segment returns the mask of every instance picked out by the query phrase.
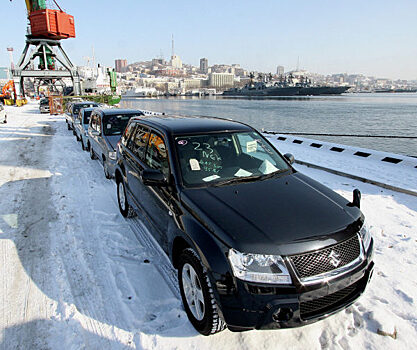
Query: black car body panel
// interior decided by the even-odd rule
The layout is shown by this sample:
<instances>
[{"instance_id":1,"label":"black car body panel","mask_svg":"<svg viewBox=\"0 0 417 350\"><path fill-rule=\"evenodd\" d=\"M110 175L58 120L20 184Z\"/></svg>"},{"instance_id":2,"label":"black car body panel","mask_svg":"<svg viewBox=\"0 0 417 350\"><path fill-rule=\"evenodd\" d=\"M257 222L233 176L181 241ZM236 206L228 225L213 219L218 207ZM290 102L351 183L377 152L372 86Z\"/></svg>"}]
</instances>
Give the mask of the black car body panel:
<instances>
[{"instance_id":1,"label":"black car body panel","mask_svg":"<svg viewBox=\"0 0 417 350\"><path fill-rule=\"evenodd\" d=\"M286 249L294 250L289 245L300 242L314 239L318 241L311 250L322 248L319 240L326 239L323 246L337 242L329 240L329 236L347 228L355 219L359 219L360 215L358 208L347 207L348 200L342 205L330 199L323 193L305 182L305 177L300 174L297 173L267 180L220 187L210 187L198 189L187 189L182 192L181 199L206 222L213 222L226 233L228 242L239 251L246 251L255 253L287 255L297 253ZM277 251L279 245L285 245L285 247ZM198 204L204 202L204 207ZM352 232L346 232L347 237Z\"/></svg>"},{"instance_id":2,"label":"black car body panel","mask_svg":"<svg viewBox=\"0 0 417 350\"><path fill-rule=\"evenodd\" d=\"M362 294L372 274L373 239L366 252L359 232L364 224L364 218L360 210L347 200L323 185L298 172L287 163L286 170L270 177L222 185L214 183L196 186L185 186L181 176L179 155L175 143L179 143L177 136L224 132L254 132L252 128L247 125L228 120L194 117L164 117L132 118L117 149L116 181L125 181L128 203L143 214L145 223L176 267L179 248L191 247L199 256L208 273L221 315L231 330L266 329L294 327L317 321L350 305ZM249 282L235 277L228 256L231 248L244 253L282 256L292 281L289 285L269 283ZM296 257L336 251L348 243L353 241L358 247L358 256L348 264L312 277L303 278L294 263ZM156 135L162 139L169 163L165 186L146 186L142 180L142 173L151 166L147 160L151 140ZM137 151L130 144L140 136L144 142L143 150Z\"/></svg>"}]
</instances>

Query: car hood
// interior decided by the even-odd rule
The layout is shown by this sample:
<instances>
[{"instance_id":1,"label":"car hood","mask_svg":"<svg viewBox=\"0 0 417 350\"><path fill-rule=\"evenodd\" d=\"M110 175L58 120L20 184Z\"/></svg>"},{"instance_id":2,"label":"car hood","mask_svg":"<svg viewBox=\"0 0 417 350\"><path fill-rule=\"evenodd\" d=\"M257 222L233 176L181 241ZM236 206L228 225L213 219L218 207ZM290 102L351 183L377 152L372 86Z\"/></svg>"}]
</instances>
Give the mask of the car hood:
<instances>
[{"instance_id":1,"label":"car hood","mask_svg":"<svg viewBox=\"0 0 417 350\"><path fill-rule=\"evenodd\" d=\"M359 209L348 205L347 200L321 184L299 173L295 173L281 177L260 181L213 187L186 189L182 192L181 197L183 203L202 224L207 227L222 241L227 245L243 252L290 255L309 250L314 250L347 238L354 234L360 227L361 213Z\"/></svg>"},{"instance_id":2,"label":"car hood","mask_svg":"<svg viewBox=\"0 0 417 350\"><path fill-rule=\"evenodd\" d=\"M121 137L121 135L112 135L110 136L106 136L107 141L109 142L113 149L114 150L116 150L117 143L118 143Z\"/></svg>"}]
</instances>

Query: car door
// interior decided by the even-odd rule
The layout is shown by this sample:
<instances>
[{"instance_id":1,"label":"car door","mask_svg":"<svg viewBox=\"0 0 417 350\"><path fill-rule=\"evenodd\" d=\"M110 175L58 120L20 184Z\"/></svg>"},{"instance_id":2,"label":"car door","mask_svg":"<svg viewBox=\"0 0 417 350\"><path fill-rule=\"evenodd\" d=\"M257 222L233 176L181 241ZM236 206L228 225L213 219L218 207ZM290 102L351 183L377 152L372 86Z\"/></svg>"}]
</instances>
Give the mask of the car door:
<instances>
[{"instance_id":1,"label":"car door","mask_svg":"<svg viewBox=\"0 0 417 350\"><path fill-rule=\"evenodd\" d=\"M168 249L169 233L174 228L173 211L172 207L173 203L172 194L172 188L169 186L146 186L141 180L141 186L143 186L142 193L144 204L144 208L152 223L156 232L158 242L166 252ZM153 131L150 136L145 156L145 165L149 168L162 171L168 181L171 179L171 169L168 155L167 144L162 135Z\"/></svg>"},{"instance_id":2,"label":"car door","mask_svg":"<svg viewBox=\"0 0 417 350\"><path fill-rule=\"evenodd\" d=\"M94 153L99 156L101 156L101 151L99 145L99 140L101 136L102 132L101 121L101 115L98 113L95 114L94 132L92 134L91 132L92 139L90 143L93 148Z\"/></svg>"},{"instance_id":3,"label":"car door","mask_svg":"<svg viewBox=\"0 0 417 350\"><path fill-rule=\"evenodd\" d=\"M126 145L126 151L124 154L126 173L127 182L126 187L133 197L136 208L141 208L141 199L142 197L141 192L143 188L141 184L141 173L144 168L144 159L150 133L149 129L141 125L137 125ZM132 123L129 128L133 125Z\"/></svg>"}]
</instances>

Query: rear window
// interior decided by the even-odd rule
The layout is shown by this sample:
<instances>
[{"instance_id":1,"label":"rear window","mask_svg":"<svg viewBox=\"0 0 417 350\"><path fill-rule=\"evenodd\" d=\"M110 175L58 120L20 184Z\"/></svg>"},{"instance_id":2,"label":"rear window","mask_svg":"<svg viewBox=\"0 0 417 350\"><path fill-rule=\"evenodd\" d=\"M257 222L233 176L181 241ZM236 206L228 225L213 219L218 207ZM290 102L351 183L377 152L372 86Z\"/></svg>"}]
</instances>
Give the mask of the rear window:
<instances>
[{"instance_id":1,"label":"rear window","mask_svg":"<svg viewBox=\"0 0 417 350\"><path fill-rule=\"evenodd\" d=\"M105 115L103 120L104 134L105 135L109 136L114 135L121 135L124 131L130 119L130 118L139 116L142 114L121 114L119 115Z\"/></svg>"},{"instance_id":2,"label":"rear window","mask_svg":"<svg viewBox=\"0 0 417 350\"><path fill-rule=\"evenodd\" d=\"M98 105L97 104L93 104L89 103L91 104L79 104L78 106L78 104L73 107L73 114L78 114L80 110L80 109L85 108L94 107L98 107Z\"/></svg>"}]
</instances>

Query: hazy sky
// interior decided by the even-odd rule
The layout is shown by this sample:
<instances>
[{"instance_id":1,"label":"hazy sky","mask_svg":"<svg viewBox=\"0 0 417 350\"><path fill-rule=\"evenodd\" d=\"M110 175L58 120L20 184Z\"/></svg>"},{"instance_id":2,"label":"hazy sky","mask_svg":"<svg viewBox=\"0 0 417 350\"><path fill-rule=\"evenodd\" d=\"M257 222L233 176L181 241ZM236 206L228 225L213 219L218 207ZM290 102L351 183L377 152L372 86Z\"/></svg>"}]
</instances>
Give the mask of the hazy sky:
<instances>
[{"instance_id":1,"label":"hazy sky","mask_svg":"<svg viewBox=\"0 0 417 350\"><path fill-rule=\"evenodd\" d=\"M162 53L166 59L171 55L171 33L175 38L175 51L185 63L199 65L200 57L207 57L210 65L217 63L240 63L244 68L275 73L277 65L283 65L288 70L295 68L299 56L301 68L320 73L358 73L390 78L417 79L417 0L364 0L360 1L286 0L257 1L213 0L174 1L108 0L98 1L58 0L59 5L75 17L77 39L63 40L63 45L75 65L86 64L85 56L91 56L91 48L94 44L96 62L113 66L115 58L125 58L130 62L153 59ZM9 65L6 47L13 46L15 50L14 57L17 62L24 45L26 26L25 0L2 1L0 5L0 66Z\"/></svg>"}]
</instances>

